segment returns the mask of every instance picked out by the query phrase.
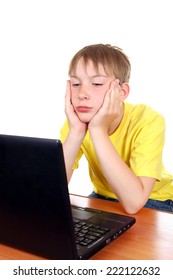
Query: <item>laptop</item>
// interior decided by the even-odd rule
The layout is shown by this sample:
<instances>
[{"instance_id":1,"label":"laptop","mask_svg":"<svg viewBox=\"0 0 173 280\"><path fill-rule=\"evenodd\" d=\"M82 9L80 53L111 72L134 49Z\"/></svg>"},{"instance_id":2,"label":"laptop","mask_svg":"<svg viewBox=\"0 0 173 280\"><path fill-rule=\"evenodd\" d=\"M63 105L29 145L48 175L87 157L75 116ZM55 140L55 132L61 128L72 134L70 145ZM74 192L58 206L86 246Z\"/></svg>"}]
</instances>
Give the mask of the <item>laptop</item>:
<instances>
[{"instance_id":1,"label":"laptop","mask_svg":"<svg viewBox=\"0 0 173 280\"><path fill-rule=\"evenodd\" d=\"M0 135L0 243L22 250L47 259L68 260L87 259L107 245L131 227L135 222L135 218L130 216L116 214L89 208L75 206L70 204L62 144L60 140L8 135Z\"/></svg>"}]
</instances>

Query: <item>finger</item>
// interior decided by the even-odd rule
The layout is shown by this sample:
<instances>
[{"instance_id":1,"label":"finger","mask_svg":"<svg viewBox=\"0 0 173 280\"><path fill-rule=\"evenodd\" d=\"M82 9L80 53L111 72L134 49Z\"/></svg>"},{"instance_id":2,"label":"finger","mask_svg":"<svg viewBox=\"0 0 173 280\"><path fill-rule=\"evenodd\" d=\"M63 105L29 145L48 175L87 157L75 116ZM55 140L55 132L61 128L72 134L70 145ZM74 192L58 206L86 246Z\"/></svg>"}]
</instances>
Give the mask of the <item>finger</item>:
<instances>
[{"instance_id":1,"label":"finger","mask_svg":"<svg viewBox=\"0 0 173 280\"><path fill-rule=\"evenodd\" d=\"M70 82L71 81L67 80L66 87L65 100L66 104L71 104L71 95Z\"/></svg>"},{"instance_id":2,"label":"finger","mask_svg":"<svg viewBox=\"0 0 173 280\"><path fill-rule=\"evenodd\" d=\"M67 80L66 85L66 91L65 98L67 95L67 98L70 94L70 82L71 81Z\"/></svg>"},{"instance_id":3,"label":"finger","mask_svg":"<svg viewBox=\"0 0 173 280\"><path fill-rule=\"evenodd\" d=\"M110 105L111 95L112 89L108 89L104 97L102 108L104 109L108 109Z\"/></svg>"},{"instance_id":4,"label":"finger","mask_svg":"<svg viewBox=\"0 0 173 280\"><path fill-rule=\"evenodd\" d=\"M117 95L119 95L121 91L121 87L119 83L119 80L117 79L111 83L111 87L110 88L114 94L115 93Z\"/></svg>"},{"instance_id":5,"label":"finger","mask_svg":"<svg viewBox=\"0 0 173 280\"><path fill-rule=\"evenodd\" d=\"M112 91L111 92L111 101L113 102L117 100L121 101L121 94L122 90L120 84L119 85L119 80L115 80L112 84L111 87Z\"/></svg>"},{"instance_id":6,"label":"finger","mask_svg":"<svg viewBox=\"0 0 173 280\"><path fill-rule=\"evenodd\" d=\"M115 100L115 93L116 87L118 82L114 80L114 81L111 82L110 87L107 91L104 98L103 104L103 108L108 110L108 108L109 110L112 104Z\"/></svg>"},{"instance_id":7,"label":"finger","mask_svg":"<svg viewBox=\"0 0 173 280\"><path fill-rule=\"evenodd\" d=\"M121 88L119 82L119 80L117 79L113 81L112 80L110 87L107 91L104 98L102 108L105 110L110 110L117 106L120 102L120 96Z\"/></svg>"}]
</instances>

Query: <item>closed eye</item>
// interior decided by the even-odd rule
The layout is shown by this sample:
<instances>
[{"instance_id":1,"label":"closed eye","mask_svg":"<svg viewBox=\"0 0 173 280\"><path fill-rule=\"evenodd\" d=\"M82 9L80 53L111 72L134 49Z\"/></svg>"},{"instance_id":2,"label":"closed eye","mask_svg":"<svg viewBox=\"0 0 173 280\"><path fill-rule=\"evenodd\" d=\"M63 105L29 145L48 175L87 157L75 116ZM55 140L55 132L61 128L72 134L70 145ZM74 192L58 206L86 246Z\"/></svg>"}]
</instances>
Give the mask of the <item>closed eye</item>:
<instances>
[{"instance_id":1,"label":"closed eye","mask_svg":"<svg viewBox=\"0 0 173 280\"><path fill-rule=\"evenodd\" d=\"M73 87L77 87L81 85L78 83L73 83L72 85Z\"/></svg>"},{"instance_id":2,"label":"closed eye","mask_svg":"<svg viewBox=\"0 0 173 280\"><path fill-rule=\"evenodd\" d=\"M92 85L97 86L102 86L104 84L100 83L92 83Z\"/></svg>"}]
</instances>

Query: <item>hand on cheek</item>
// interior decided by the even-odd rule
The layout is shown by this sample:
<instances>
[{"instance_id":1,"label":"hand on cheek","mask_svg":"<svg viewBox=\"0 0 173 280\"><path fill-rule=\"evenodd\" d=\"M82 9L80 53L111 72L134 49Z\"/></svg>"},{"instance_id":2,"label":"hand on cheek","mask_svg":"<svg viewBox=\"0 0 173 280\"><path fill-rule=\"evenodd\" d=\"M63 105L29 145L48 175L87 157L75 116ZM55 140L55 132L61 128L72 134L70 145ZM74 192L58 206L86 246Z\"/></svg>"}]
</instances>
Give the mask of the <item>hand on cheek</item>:
<instances>
[{"instance_id":1,"label":"hand on cheek","mask_svg":"<svg viewBox=\"0 0 173 280\"><path fill-rule=\"evenodd\" d=\"M107 91L104 98L103 103L101 107L91 120L89 125L89 129L92 129L93 127L97 128L96 127L103 130L107 133L109 128L113 121L114 121L120 116L121 112L121 87L119 84L119 80L116 80L111 82L110 87Z\"/></svg>"},{"instance_id":2,"label":"hand on cheek","mask_svg":"<svg viewBox=\"0 0 173 280\"><path fill-rule=\"evenodd\" d=\"M87 128L87 124L82 122L78 117L74 109L71 99L72 92L71 91L71 86L70 81L67 81L66 89L65 100L65 111L68 121L70 128L71 129L72 129L79 133L84 134L86 133Z\"/></svg>"},{"instance_id":3,"label":"hand on cheek","mask_svg":"<svg viewBox=\"0 0 173 280\"><path fill-rule=\"evenodd\" d=\"M104 100L103 105L102 107L108 112L111 114L115 114L119 112L119 108L122 101L122 90L118 79L115 80L111 82L109 90L106 92Z\"/></svg>"},{"instance_id":4,"label":"hand on cheek","mask_svg":"<svg viewBox=\"0 0 173 280\"><path fill-rule=\"evenodd\" d=\"M121 87L118 79L114 80L111 84L110 89L110 93L113 99L113 100L118 99L120 101L122 101L122 89Z\"/></svg>"}]
</instances>

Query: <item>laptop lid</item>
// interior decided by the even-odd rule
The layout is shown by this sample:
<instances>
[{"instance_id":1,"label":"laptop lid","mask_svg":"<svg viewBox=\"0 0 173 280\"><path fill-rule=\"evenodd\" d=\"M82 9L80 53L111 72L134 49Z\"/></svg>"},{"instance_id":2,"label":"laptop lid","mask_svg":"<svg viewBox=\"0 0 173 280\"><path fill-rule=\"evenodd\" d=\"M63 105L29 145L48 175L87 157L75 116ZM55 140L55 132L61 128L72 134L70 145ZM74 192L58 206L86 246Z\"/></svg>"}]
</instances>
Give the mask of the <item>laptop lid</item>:
<instances>
[{"instance_id":1,"label":"laptop lid","mask_svg":"<svg viewBox=\"0 0 173 280\"><path fill-rule=\"evenodd\" d=\"M60 140L34 138L28 137L4 135L0 135L0 222L1 226L0 235L0 242L19 249L24 250L49 259L87 259L131 227L136 222L133 217L107 212L89 208L84 208L71 205L70 204L62 146ZM76 244L76 231L74 232L73 220L81 221L78 227L79 233L78 241L83 241ZM79 227L84 224L84 229ZM101 234L105 229L105 234ZM86 237L83 237L86 231ZM100 238L95 239L96 236Z\"/></svg>"},{"instance_id":2,"label":"laptop lid","mask_svg":"<svg viewBox=\"0 0 173 280\"><path fill-rule=\"evenodd\" d=\"M62 146L60 141L56 140L17 136L4 135L0 135L0 228L0 242L16 248L18 248L49 259L78 259L74 235L74 231L71 212L63 155Z\"/></svg>"}]
</instances>

